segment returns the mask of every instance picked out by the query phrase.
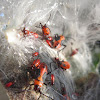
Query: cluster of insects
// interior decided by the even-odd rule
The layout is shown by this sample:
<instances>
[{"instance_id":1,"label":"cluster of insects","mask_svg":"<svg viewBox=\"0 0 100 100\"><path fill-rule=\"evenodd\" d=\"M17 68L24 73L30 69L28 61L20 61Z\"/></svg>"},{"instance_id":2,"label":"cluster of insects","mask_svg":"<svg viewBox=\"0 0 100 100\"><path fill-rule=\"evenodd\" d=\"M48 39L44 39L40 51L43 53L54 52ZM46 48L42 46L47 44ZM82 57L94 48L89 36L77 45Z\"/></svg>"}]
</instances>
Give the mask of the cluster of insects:
<instances>
[{"instance_id":1,"label":"cluster of insects","mask_svg":"<svg viewBox=\"0 0 100 100\"><path fill-rule=\"evenodd\" d=\"M54 63L59 67L54 70L56 70L60 68L64 70L69 69L70 67L70 63L67 61L61 60L58 58L57 57L53 58L52 57L53 61L50 64L50 66L47 66L47 64L41 61L39 57L39 52L35 52L32 54L34 59L32 65L27 68L27 72L29 72L30 76L34 79L33 84L29 84L31 85L29 86L34 85L34 91L39 92L41 96L42 95L43 95L53 100L54 100L54 99L46 95L41 92L41 87L43 87L43 85L48 85L45 82L47 76L50 75L50 85L54 85L55 83L55 76L56 75L52 74L52 70L51 72L48 72L48 67L52 68L50 67L52 67L52 63ZM67 46L63 44L62 45L62 41L66 39L65 38L63 35L54 34L56 35L54 37L50 36L51 31L50 30L45 23L45 25L42 25L40 22L40 26L42 30L42 34L43 38L47 44L50 48L54 48L58 50L63 46L64 47L63 49ZM34 35L35 38L38 38L38 33L30 32L32 31L26 30L25 28L21 31L23 32L23 36ZM63 95L65 97L64 100L70 100L70 98L68 96L66 90L65 92L65 87L62 87L62 91L61 95ZM10 88L14 83L15 85L15 83L11 81L5 84L6 89L7 88ZM70 56L72 56L76 54L78 50L74 50ZM40 98L39 96L38 100Z\"/></svg>"}]
</instances>

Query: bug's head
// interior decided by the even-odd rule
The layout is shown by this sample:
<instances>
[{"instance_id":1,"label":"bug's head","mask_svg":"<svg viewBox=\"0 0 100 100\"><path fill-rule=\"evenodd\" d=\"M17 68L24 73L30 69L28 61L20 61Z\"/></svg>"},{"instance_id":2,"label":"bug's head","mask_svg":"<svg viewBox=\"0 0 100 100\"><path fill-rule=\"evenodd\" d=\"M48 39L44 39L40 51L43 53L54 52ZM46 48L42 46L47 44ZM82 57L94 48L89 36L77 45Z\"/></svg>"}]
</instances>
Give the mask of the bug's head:
<instances>
[{"instance_id":1,"label":"bug's head","mask_svg":"<svg viewBox=\"0 0 100 100\"><path fill-rule=\"evenodd\" d=\"M55 57L55 61L57 61L58 63L59 60L60 59Z\"/></svg>"},{"instance_id":2,"label":"bug's head","mask_svg":"<svg viewBox=\"0 0 100 100\"><path fill-rule=\"evenodd\" d=\"M39 85L35 85L34 88L35 91L39 92L40 90L40 86Z\"/></svg>"},{"instance_id":3,"label":"bug's head","mask_svg":"<svg viewBox=\"0 0 100 100\"><path fill-rule=\"evenodd\" d=\"M55 38L58 38L58 34L55 34Z\"/></svg>"},{"instance_id":4,"label":"bug's head","mask_svg":"<svg viewBox=\"0 0 100 100\"><path fill-rule=\"evenodd\" d=\"M55 39L56 41L60 40L60 36L57 34L55 34Z\"/></svg>"}]
</instances>

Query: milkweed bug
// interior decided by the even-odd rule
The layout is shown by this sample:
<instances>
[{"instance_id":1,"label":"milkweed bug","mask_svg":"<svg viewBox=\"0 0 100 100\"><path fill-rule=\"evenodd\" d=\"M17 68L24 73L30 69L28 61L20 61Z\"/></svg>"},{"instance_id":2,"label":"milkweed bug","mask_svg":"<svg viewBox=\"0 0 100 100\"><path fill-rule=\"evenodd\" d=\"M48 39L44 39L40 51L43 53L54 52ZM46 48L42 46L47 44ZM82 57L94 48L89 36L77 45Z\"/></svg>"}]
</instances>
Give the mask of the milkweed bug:
<instances>
[{"instance_id":1,"label":"milkweed bug","mask_svg":"<svg viewBox=\"0 0 100 100\"><path fill-rule=\"evenodd\" d=\"M70 56L74 56L76 53L77 55L78 49L74 49L76 50L73 50Z\"/></svg>"},{"instance_id":2,"label":"milkweed bug","mask_svg":"<svg viewBox=\"0 0 100 100\"><path fill-rule=\"evenodd\" d=\"M34 54L33 52L33 57L36 56L40 55L38 54L40 53L36 52Z\"/></svg>"},{"instance_id":3,"label":"milkweed bug","mask_svg":"<svg viewBox=\"0 0 100 100\"><path fill-rule=\"evenodd\" d=\"M47 70L47 65L46 64L41 62L40 59L36 59L35 61L34 59L32 66L28 68L28 71L33 79L34 79L34 83L33 84L29 84L31 85L29 86L34 85L34 91L41 93L40 94L41 96L41 94L53 100L52 98L42 93L40 90L44 83L47 75L48 69ZM40 53L36 52L32 55L35 56L39 56L39 54ZM38 99L39 100L40 96Z\"/></svg>"},{"instance_id":4,"label":"milkweed bug","mask_svg":"<svg viewBox=\"0 0 100 100\"><path fill-rule=\"evenodd\" d=\"M7 88L11 87L14 83L15 82L10 82L6 84L5 87Z\"/></svg>"},{"instance_id":5,"label":"milkweed bug","mask_svg":"<svg viewBox=\"0 0 100 100\"><path fill-rule=\"evenodd\" d=\"M50 30L45 23L45 25L43 25L40 23L42 30L42 32L44 36L48 36L50 34Z\"/></svg>"},{"instance_id":6,"label":"milkweed bug","mask_svg":"<svg viewBox=\"0 0 100 100\"><path fill-rule=\"evenodd\" d=\"M25 26L24 29L22 31L24 36L33 35L34 35L35 38L38 38L38 34L25 29Z\"/></svg>"},{"instance_id":7,"label":"milkweed bug","mask_svg":"<svg viewBox=\"0 0 100 100\"><path fill-rule=\"evenodd\" d=\"M65 86L63 86L61 90L61 94L66 98L64 99L62 100L71 100L67 93Z\"/></svg>"},{"instance_id":8,"label":"milkweed bug","mask_svg":"<svg viewBox=\"0 0 100 100\"><path fill-rule=\"evenodd\" d=\"M60 46L64 46L64 48L63 49L67 46L63 44L62 41L65 40L65 37L62 35L59 36L57 33L54 38L54 41L53 38L48 39L47 37L46 41L47 43L51 48L55 48L58 49L62 47ZM61 48L60 52L62 50Z\"/></svg>"},{"instance_id":9,"label":"milkweed bug","mask_svg":"<svg viewBox=\"0 0 100 100\"><path fill-rule=\"evenodd\" d=\"M35 27L40 28L42 29L42 33L44 37L48 36L51 32L49 28L48 28L46 24L42 25L42 23L40 23L39 27L37 26ZM51 16L51 13L50 15L46 23L48 22Z\"/></svg>"},{"instance_id":10,"label":"milkweed bug","mask_svg":"<svg viewBox=\"0 0 100 100\"><path fill-rule=\"evenodd\" d=\"M51 85L54 85L55 78L53 74L51 74Z\"/></svg>"}]
</instances>

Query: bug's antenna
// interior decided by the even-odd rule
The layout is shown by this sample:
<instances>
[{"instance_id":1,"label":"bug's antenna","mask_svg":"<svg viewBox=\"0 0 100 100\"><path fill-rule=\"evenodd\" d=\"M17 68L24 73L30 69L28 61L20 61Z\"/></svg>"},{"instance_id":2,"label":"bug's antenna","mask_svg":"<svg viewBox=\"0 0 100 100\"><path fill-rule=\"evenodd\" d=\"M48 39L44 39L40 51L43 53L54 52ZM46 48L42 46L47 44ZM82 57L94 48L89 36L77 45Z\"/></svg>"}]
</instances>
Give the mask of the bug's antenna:
<instances>
[{"instance_id":1,"label":"bug's antenna","mask_svg":"<svg viewBox=\"0 0 100 100\"><path fill-rule=\"evenodd\" d=\"M51 99L51 100L55 100L54 99L46 95L40 91L40 96L41 94ZM38 100L39 100L39 99L38 98Z\"/></svg>"},{"instance_id":2,"label":"bug's antenna","mask_svg":"<svg viewBox=\"0 0 100 100\"><path fill-rule=\"evenodd\" d=\"M47 24L51 17L51 13L46 23Z\"/></svg>"},{"instance_id":3,"label":"bug's antenna","mask_svg":"<svg viewBox=\"0 0 100 100\"><path fill-rule=\"evenodd\" d=\"M67 45L63 44L62 43L63 48L57 51L57 54L59 58L59 53L67 47Z\"/></svg>"},{"instance_id":4,"label":"bug's antenna","mask_svg":"<svg viewBox=\"0 0 100 100\"><path fill-rule=\"evenodd\" d=\"M52 90L60 96L64 98L65 100L65 98L62 94L58 92L54 89L51 87L50 87Z\"/></svg>"},{"instance_id":5,"label":"bug's antenna","mask_svg":"<svg viewBox=\"0 0 100 100\"><path fill-rule=\"evenodd\" d=\"M63 37L64 36L65 28L65 26L63 22L62 33Z\"/></svg>"}]
</instances>

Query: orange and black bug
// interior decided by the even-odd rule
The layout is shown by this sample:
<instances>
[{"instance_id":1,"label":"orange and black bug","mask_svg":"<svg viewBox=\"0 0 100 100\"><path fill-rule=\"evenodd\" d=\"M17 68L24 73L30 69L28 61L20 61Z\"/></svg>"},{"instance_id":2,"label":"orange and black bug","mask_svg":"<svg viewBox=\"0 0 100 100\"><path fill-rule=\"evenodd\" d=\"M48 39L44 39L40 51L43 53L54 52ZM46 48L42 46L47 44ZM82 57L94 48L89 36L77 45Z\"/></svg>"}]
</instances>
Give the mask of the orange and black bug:
<instances>
[{"instance_id":1,"label":"orange and black bug","mask_svg":"<svg viewBox=\"0 0 100 100\"><path fill-rule=\"evenodd\" d=\"M58 67L55 69L53 71L55 71L60 68L63 68L61 69L65 70L70 68L70 63L68 61L60 60L58 59L60 58L55 58L57 57L53 58L52 57L52 62L50 64L50 68L51 70L48 74L52 73L52 69L52 64L55 64L56 63ZM48 55L47 53L48 57L50 56Z\"/></svg>"},{"instance_id":2,"label":"orange and black bug","mask_svg":"<svg viewBox=\"0 0 100 100\"><path fill-rule=\"evenodd\" d=\"M67 46L63 44L62 41L66 39L65 38L63 35L60 35L56 34L54 38L54 40L51 36L49 40L49 38L46 39L47 44L52 48L56 48L57 49L61 48L61 46L65 46L64 47L63 49ZM60 51L61 51L61 50L60 49Z\"/></svg>"},{"instance_id":3,"label":"orange and black bug","mask_svg":"<svg viewBox=\"0 0 100 100\"><path fill-rule=\"evenodd\" d=\"M42 30L43 37L44 37L48 36L51 32L49 28L48 28L46 24L43 25L41 22L40 25L35 27L43 29ZM51 13L50 15L46 23L48 22L51 16Z\"/></svg>"},{"instance_id":4,"label":"orange and black bug","mask_svg":"<svg viewBox=\"0 0 100 100\"><path fill-rule=\"evenodd\" d=\"M65 30L65 25L63 23L62 31L62 35L55 34L54 40L53 43L53 48L59 49L59 47L60 49L62 45L64 47L60 50L59 51L59 52L65 48L67 46L62 42L67 40L64 40L69 38L74 40L72 37L64 36Z\"/></svg>"},{"instance_id":5,"label":"orange and black bug","mask_svg":"<svg viewBox=\"0 0 100 100\"><path fill-rule=\"evenodd\" d=\"M40 93L40 96L38 99L39 100L39 99L41 96L42 95L43 95L53 100L52 98L44 94L40 91L40 89L43 85L43 84L47 85L44 83L45 81L48 70L47 72L47 65L45 63L41 63L39 68L38 68L40 71L40 73L38 73L38 77L34 80L34 89L35 91Z\"/></svg>"},{"instance_id":6,"label":"orange and black bug","mask_svg":"<svg viewBox=\"0 0 100 100\"><path fill-rule=\"evenodd\" d=\"M33 79L34 79L34 83L33 84L29 84L31 85L29 86L34 85L34 89L35 91L40 93L40 95L41 97L41 94L53 100L52 98L42 93L40 90L43 85L44 84L46 83L44 83L47 75L48 69L47 70L47 65L46 64L41 62L39 58L38 59L34 60L32 66L28 68L28 71ZM32 57L37 56L39 57L39 53L37 52L36 51L33 55L34 56ZM39 100L40 97L37 99Z\"/></svg>"},{"instance_id":7,"label":"orange and black bug","mask_svg":"<svg viewBox=\"0 0 100 100\"><path fill-rule=\"evenodd\" d=\"M49 28L48 28L46 24L44 25L43 26L40 22L41 29L42 27L42 32L44 36L48 36L51 32Z\"/></svg>"},{"instance_id":8,"label":"orange and black bug","mask_svg":"<svg viewBox=\"0 0 100 100\"><path fill-rule=\"evenodd\" d=\"M62 68L62 69L66 69L65 70L70 68L70 66L69 62L65 61L61 61L57 58L55 58L55 60L58 66Z\"/></svg>"},{"instance_id":9,"label":"orange and black bug","mask_svg":"<svg viewBox=\"0 0 100 100\"><path fill-rule=\"evenodd\" d=\"M34 90L36 91L40 90L40 89L43 85L44 82L46 78L47 72L47 65L45 63L41 63L39 68L38 69L40 70L40 74L39 72L38 76L34 81Z\"/></svg>"},{"instance_id":10,"label":"orange and black bug","mask_svg":"<svg viewBox=\"0 0 100 100\"><path fill-rule=\"evenodd\" d=\"M78 49L74 49L76 50L73 50L70 56L74 56L76 53L77 55Z\"/></svg>"},{"instance_id":11,"label":"orange and black bug","mask_svg":"<svg viewBox=\"0 0 100 100\"><path fill-rule=\"evenodd\" d=\"M59 69L59 68L63 68L61 69L65 70L70 68L70 63L66 61L61 61L57 58L53 59L55 60L51 60L54 61L50 63L50 67L52 70L52 65L54 63L55 64L56 63L58 67L53 70L50 71L50 72L47 73L50 74L55 71ZM53 75L52 77L51 80L52 78L51 82L55 82L53 81L55 78ZM53 78L54 78L54 79L53 80Z\"/></svg>"},{"instance_id":12,"label":"orange and black bug","mask_svg":"<svg viewBox=\"0 0 100 100\"><path fill-rule=\"evenodd\" d=\"M28 68L31 69L29 68L33 69L39 67L40 65L39 53L37 52L36 52L32 54L33 57L37 57L38 58L34 60L31 66L31 67Z\"/></svg>"},{"instance_id":13,"label":"orange and black bug","mask_svg":"<svg viewBox=\"0 0 100 100\"><path fill-rule=\"evenodd\" d=\"M9 82L7 83L6 83L5 87L7 88L11 87L14 83L15 82Z\"/></svg>"},{"instance_id":14,"label":"orange and black bug","mask_svg":"<svg viewBox=\"0 0 100 100\"><path fill-rule=\"evenodd\" d=\"M50 76L50 79L49 80L45 80L49 83L47 84L54 85L55 81L55 77L53 73L52 75L49 71L49 73L47 75L51 74Z\"/></svg>"},{"instance_id":15,"label":"orange and black bug","mask_svg":"<svg viewBox=\"0 0 100 100\"><path fill-rule=\"evenodd\" d=\"M53 100L52 98L42 93L40 90L43 85L45 81L48 70L47 72L47 65L44 63L40 63L40 65L37 65L39 66L33 69L33 73L36 73L34 74L30 73L33 75L35 75L34 79L34 83L30 85L34 85L34 89L35 91L40 93L40 95L41 97L41 94ZM40 97L37 99L39 100Z\"/></svg>"},{"instance_id":16,"label":"orange and black bug","mask_svg":"<svg viewBox=\"0 0 100 100\"><path fill-rule=\"evenodd\" d=\"M70 63L66 61L61 60L63 61L59 60L59 58L54 58L53 62L50 63L50 67L52 68L52 63L56 63L57 64L59 68L61 68L65 70L70 68ZM55 70L58 69L57 67Z\"/></svg>"},{"instance_id":17,"label":"orange and black bug","mask_svg":"<svg viewBox=\"0 0 100 100\"><path fill-rule=\"evenodd\" d=\"M35 60L34 60L32 65L33 69L33 73L35 68L35 72L37 69L39 73L37 73L37 78L35 78L34 85L39 84L41 84L37 86L42 87L44 81L46 77L47 71L47 65L45 63L41 63L40 60L41 59L37 59ZM40 54L37 52L34 53L35 57L36 56Z\"/></svg>"},{"instance_id":18,"label":"orange and black bug","mask_svg":"<svg viewBox=\"0 0 100 100\"><path fill-rule=\"evenodd\" d=\"M22 31L24 36L33 35L34 35L35 38L38 38L38 34L34 32L32 32L28 30L25 29L25 26Z\"/></svg>"},{"instance_id":19,"label":"orange and black bug","mask_svg":"<svg viewBox=\"0 0 100 100\"><path fill-rule=\"evenodd\" d=\"M62 35L59 36L57 33L55 36L55 40L53 44L53 48L59 49L62 45L66 47L65 45L61 44L64 39L65 41L65 37Z\"/></svg>"},{"instance_id":20,"label":"orange and black bug","mask_svg":"<svg viewBox=\"0 0 100 100\"><path fill-rule=\"evenodd\" d=\"M33 78L37 78L39 73L40 73L40 68L39 70L41 62L40 63L39 54L38 52L34 52L36 53L32 53L34 54L31 56L36 57L38 58L34 60L31 66L32 67L28 67L28 70L30 74L32 77Z\"/></svg>"}]
</instances>

